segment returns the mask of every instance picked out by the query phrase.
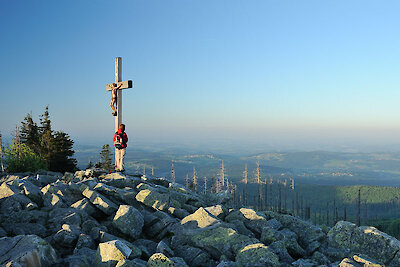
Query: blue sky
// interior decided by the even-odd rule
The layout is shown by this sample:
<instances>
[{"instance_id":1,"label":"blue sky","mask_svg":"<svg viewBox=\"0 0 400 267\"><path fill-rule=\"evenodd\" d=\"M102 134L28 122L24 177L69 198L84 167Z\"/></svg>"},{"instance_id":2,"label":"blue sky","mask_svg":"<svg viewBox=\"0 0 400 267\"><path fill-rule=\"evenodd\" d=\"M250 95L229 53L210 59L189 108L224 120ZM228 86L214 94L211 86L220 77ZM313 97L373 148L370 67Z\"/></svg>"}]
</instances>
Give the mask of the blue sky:
<instances>
[{"instance_id":1,"label":"blue sky","mask_svg":"<svg viewBox=\"0 0 400 267\"><path fill-rule=\"evenodd\" d=\"M3 0L0 4L2 12L0 19L1 43L0 78L1 82L0 131L6 136L31 111L36 119L49 104L54 129L67 131L77 143L104 143L113 133L113 119L109 106L110 94L105 91L105 84L114 80L114 57L123 57L123 79L134 79L135 88L124 91L124 120L129 135L138 142L207 142L225 140L244 143L248 142L295 148L305 144L317 149L324 145L343 146L350 144L386 145L399 143L400 129L400 36L399 1L271 1L174 1L19 1Z\"/></svg>"}]
</instances>

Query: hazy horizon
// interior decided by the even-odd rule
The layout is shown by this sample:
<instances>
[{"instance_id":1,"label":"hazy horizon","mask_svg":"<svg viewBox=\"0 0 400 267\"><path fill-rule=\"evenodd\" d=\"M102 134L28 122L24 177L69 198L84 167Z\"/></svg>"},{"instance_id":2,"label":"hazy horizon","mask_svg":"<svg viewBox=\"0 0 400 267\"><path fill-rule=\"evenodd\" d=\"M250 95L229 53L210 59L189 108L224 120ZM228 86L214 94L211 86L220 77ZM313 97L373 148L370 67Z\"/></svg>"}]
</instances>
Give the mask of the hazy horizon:
<instances>
[{"instance_id":1,"label":"hazy horizon","mask_svg":"<svg viewBox=\"0 0 400 267\"><path fill-rule=\"evenodd\" d=\"M105 85L114 81L114 57L122 57L122 79L133 79L135 88L123 91L123 119L130 137L139 143L174 144L203 148L224 147L275 150L399 151L400 137L400 75L400 44L398 12L400 5L399 1L319 1L315 0L295 2L273 1L204 1L198 2L174 0L168 1L122 1L117 4L107 1L86 2L76 1L61 2L57 1L4 1L1 5L5 15L1 17L0 33L6 37L0 44L2 56L0 78L1 82L0 131L8 139L15 126L31 111L36 122L48 104L54 129L66 131L76 142L101 144L111 139L114 131L114 118L109 107L110 93L105 91Z\"/></svg>"}]
</instances>

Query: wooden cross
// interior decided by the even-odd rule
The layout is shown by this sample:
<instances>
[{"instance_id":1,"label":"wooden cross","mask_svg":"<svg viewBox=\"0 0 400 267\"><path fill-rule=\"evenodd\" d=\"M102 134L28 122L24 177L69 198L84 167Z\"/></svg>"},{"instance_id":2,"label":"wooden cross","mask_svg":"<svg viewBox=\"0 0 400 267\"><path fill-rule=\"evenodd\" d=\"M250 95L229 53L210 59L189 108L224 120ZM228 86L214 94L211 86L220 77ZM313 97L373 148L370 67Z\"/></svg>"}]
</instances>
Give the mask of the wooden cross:
<instances>
[{"instance_id":1,"label":"wooden cross","mask_svg":"<svg viewBox=\"0 0 400 267\"><path fill-rule=\"evenodd\" d=\"M117 116L115 116L115 132L117 131L119 126L122 122L122 89L132 88L132 81L130 80L126 81L122 81L122 58L120 57L116 57L115 60L115 83L107 84L106 87L106 91L110 91L114 88L114 84L116 84L118 89L117 90L117 101L116 106L117 112Z\"/></svg>"}]
</instances>

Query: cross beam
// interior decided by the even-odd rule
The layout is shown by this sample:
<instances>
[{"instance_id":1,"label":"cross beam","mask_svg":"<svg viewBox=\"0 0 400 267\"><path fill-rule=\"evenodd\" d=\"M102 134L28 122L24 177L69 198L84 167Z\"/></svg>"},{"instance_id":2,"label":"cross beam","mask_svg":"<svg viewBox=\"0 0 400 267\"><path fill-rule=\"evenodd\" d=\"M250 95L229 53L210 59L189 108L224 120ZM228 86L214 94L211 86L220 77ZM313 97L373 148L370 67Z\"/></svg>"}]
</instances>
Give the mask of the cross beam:
<instances>
[{"instance_id":1,"label":"cross beam","mask_svg":"<svg viewBox=\"0 0 400 267\"><path fill-rule=\"evenodd\" d=\"M116 81L117 86L120 89L124 89L133 88L132 85L132 80L127 80L129 81L117 82ZM114 86L115 83L111 83L106 85L106 91L111 91ZM121 84L121 87L119 87L120 86Z\"/></svg>"}]
</instances>

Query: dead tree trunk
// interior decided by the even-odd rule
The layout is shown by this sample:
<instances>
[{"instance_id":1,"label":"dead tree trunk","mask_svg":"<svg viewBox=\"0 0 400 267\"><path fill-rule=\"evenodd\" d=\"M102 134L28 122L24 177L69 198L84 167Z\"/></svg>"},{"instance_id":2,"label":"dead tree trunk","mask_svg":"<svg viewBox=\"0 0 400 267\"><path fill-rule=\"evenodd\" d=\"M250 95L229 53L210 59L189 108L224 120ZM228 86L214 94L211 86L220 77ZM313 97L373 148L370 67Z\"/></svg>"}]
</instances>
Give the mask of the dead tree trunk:
<instances>
[{"instance_id":1,"label":"dead tree trunk","mask_svg":"<svg viewBox=\"0 0 400 267\"><path fill-rule=\"evenodd\" d=\"M326 211L326 225L329 226L329 202L327 202Z\"/></svg>"},{"instance_id":2,"label":"dead tree trunk","mask_svg":"<svg viewBox=\"0 0 400 267\"><path fill-rule=\"evenodd\" d=\"M247 186L248 184L248 174L247 163L245 166L245 169L243 173L244 188L243 191L243 201L245 206L249 205L248 204L248 194L247 196L248 190Z\"/></svg>"},{"instance_id":3,"label":"dead tree trunk","mask_svg":"<svg viewBox=\"0 0 400 267\"><path fill-rule=\"evenodd\" d=\"M337 221L336 214L336 198L334 195L333 208L333 225L335 225Z\"/></svg>"},{"instance_id":4,"label":"dead tree trunk","mask_svg":"<svg viewBox=\"0 0 400 267\"><path fill-rule=\"evenodd\" d=\"M267 178L265 178L264 183L264 195L265 209L268 210L268 182Z\"/></svg>"},{"instance_id":5,"label":"dead tree trunk","mask_svg":"<svg viewBox=\"0 0 400 267\"><path fill-rule=\"evenodd\" d=\"M282 200L281 187L281 183L279 180L278 185L278 195L279 193L278 198L279 196L278 201L278 213L281 213L282 209L281 211L282 204Z\"/></svg>"},{"instance_id":6,"label":"dead tree trunk","mask_svg":"<svg viewBox=\"0 0 400 267\"><path fill-rule=\"evenodd\" d=\"M286 214L287 212L287 181L285 178L284 185L284 210Z\"/></svg>"},{"instance_id":7,"label":"dead tree trunk","mask_svg":"<svg viewBox=\"0 0 400 267\"><path fill-rule=\"evenodd\" d=\"M207 194L207 178L205 175L204 180L204 194Z\"/></svg>"},{"instance_id":8,"label":"dead tree trunk","mask_svg":"<svg viewBox=\"0 0 400 267\"><path fill-rule=\"evenodd\" d=\"M360 204L361 206L360 193L361 189L359 189L358 192L357 207L357 226L360 226L361 224L361 209Z\"/></svg>"},{"instance_id":9,"label":"dead tree trunk","mask_svg":"<svg viewBox=\"0 0 400 267\"><path fill-rule=\"evenodd\" d=\"M171 167L171 180L174 184L176 178L175 177L175 173L174 164L172 160ZM188 181L187 183L187 189L188 187Z\"/></svg>"}]
</instances>

